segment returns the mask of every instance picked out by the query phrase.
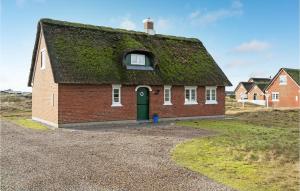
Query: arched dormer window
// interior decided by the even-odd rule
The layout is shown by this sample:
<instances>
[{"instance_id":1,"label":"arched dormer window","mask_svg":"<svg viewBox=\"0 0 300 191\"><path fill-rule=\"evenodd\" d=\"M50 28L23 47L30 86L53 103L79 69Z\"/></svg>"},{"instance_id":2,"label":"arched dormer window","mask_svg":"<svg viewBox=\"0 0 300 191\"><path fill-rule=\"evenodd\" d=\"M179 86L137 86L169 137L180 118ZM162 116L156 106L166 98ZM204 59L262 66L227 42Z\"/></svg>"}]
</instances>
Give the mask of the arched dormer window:
<instances>
[{"instance_id":1,"label":"arched dormer window","mask_svg":"<svg viewBox=\"0 0 300 191\"><path fill-rule=\"evenodd\" d=\"M152 53L147 51L141 50L133 50L125 53L123 57L123 65L125 65L127 69L138 70L154 70L154 57Z\"/></svg>"}]
</instances>

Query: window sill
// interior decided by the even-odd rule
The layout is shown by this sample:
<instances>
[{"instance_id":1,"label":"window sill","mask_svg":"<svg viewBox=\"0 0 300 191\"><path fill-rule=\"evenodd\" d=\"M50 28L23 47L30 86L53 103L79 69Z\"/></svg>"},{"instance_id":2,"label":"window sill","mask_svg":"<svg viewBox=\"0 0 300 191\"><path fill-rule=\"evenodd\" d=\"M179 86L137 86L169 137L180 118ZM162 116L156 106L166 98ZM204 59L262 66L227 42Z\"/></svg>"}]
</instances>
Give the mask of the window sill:
<instances>
[{"instance_id":1,"label":"window sill","mask_svg":"<svg viewBox=\"0 0 300 191\"><path fill-rule=\"evenodd\" d=\"M115 103L110 106L112 107L122 107L123 105L119 103Z\"/></svg>"},{"instance_id":2,"label":"window sill","mask_svg":"<svg viewBox=\"0 0 300 191\"><path fill-rule=\"evenodd\" d=\"M218 102L216 101L206 101L205 104L218 104Z\"/></svg>"},{"instance_id":3,"label":"window sill","mask_svg":"<svg viewBox=\"0 0 300 191\"><path fill-rule=\"evenodd\" d=\"M279 102L279 100L272 100L272 102Z\"/></svg>"},{"instance_id":4,"label":"window sill","mask_svg":"<svg viewBox=\"0 0 300 191\"><path fill-rule=\"evenodd\" d=\"M279 85L287 85L287 83L279 83Z\"/></svg>"},{"instance_id":5,"label":"window sill","mask_svg":"<svg viewBox=\"0 0 300 191\"><path fill-rule=\"evenodd\" d=\"M174 105L171 103L167 103L169 102L162 104L167 106L168 105Z\"/></svg>"},{"instance_id":6,"label":"window sill","mask_svg":"<svg viewBox=\"0 0 300 191\"><path fill-rule=\"evenodd\" d=\"M184 105L197 105L199 103L197 102L185 102Z\"/></svg>"}]
</instances>

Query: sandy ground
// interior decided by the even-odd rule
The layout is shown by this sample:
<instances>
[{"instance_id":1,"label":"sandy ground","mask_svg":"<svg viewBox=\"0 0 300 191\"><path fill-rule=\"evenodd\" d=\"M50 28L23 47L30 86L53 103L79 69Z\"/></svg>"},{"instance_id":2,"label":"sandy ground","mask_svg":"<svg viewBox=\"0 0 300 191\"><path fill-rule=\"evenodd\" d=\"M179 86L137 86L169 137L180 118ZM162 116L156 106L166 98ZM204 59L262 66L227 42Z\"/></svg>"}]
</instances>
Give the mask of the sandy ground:
<instances>
[{"instance_id":1,"label":"sandy ground","mask_svg":"<svg viewBox=\"0 0 300 191\"><path fill-rule=\"evenodd\" d=\"M170 157L170 152L173 147L180 142L193 137L206 136L213 135L207 131L181 127L169 126L152 128L140 127L125 127L95 128L87 130L80 130L60 129L45 131L40 131L23 128L8 122L1 121L1 190L28 190L32 191L55 190L123 190L201 190L205 191L214 190L230 190L230 189L207 178L197 173L192 172L175 164Z\"/></svg>"}]
</instances>

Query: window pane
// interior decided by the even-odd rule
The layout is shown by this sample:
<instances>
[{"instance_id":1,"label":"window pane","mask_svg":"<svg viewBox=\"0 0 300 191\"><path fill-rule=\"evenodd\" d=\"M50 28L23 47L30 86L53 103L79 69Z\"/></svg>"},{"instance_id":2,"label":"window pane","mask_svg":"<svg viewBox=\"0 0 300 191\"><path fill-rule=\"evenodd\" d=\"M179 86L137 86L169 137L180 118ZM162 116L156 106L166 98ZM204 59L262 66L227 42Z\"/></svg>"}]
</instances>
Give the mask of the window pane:
<instances>
[{"instance_id":1,"label":"window pane","mask_svg":"<svg viewBox=\"0 0 300 191\"><path fill-rule=\"evenodd\" d=\"M113 102L117 103L121 101L118 100L120 100L119 97L119 89L113 89Z\"/></svg>"},{"instance_id":2,"label":"window pane","mask_svg":"<svg viewBox=\"0 0 300 191\"><path fill-rule=\"evenodd\" d=\"M114 102L117 103L119 102L119 98L118 97L114 97Z\"/></svg>"},{"instance_id":3,"label":"window pane","mask_svg":"<svg viewBox=\"0 0 300 191\"><path fill-rule=\"evenodd\" d=\"M206 91L206 100L210 100L210 90L208 88Z\"/></svg>"},{"instance_id":4,"label":"window pane","mask_svg":"<svg viewBox=\"0 0 300 191\"><path fill-rule=\"evenodd\" d=\"M286 76L280 76L280 84L286 84L287 82L287 80Z\"/></svg>"},{"instance_id":5,"label":"window pane","mask_svg":"<svg viewBox=\"0 0 300 191\"><path fill-rule=\"evenodd\" d=\"M131 56L131 63L137 63L137 56L133 54Z\"/></svg>"},{"instance_id":6,"label":"window pane","mask_svg":"<svg viewBox=\"0 0 300 191\"><path fill-rule=\"evenodd\" d=\"M170 101L170 89L165 89L165 100L166 102Z\"/></svg>"},{"instance_id":7,"label":"window pane","mask_svg":"<svg viewBox=\"0 0 300 191\"><path fill-rule=\"evenodd\" d=\"M145 65L145 55L137 54L131 54L131 64L134 65Z\"/></svg>"},{"instance_id":8,"label":"window pane","mask_svg":"<svg viewBox=\"0 0 300 191\"><path fill-rule=\"evenodd\" d=\"M216 100L216 93L215 89L212 89L211 92L211 100Z\"/></svg>"},{"instance_id":9,"label":"window pane","mask_svg":"<svg viewBox=\"0 0 300 191\"><path fill-rule=\"evenodd\" d=\"M187 103L190 99L190 91L191 90L187 89L185 91L185 100Z\"/></svg>"},{"instance_id":10,"label":"window pane","mask_svg":"<svg viewBox=\"0 0 300 191\"><path fill-rule=\"evenodd\" d=\"M145 55L138 55L138 63L141 65L145 65Z\"/></svg>"},{"instance_id":11,"label":"window pane","mask_svg":"<svg viewBox=\"0 0 300 191\"><path fill-rule=\"evenodd\" d=\"M119 94L119 89L114 89L114 94Z\"/></svg>"},{"instance_id":12,"label":"window pane","mask_svg":"<svg viewBox=\"0 0 300 191\"><path fill-rule=\"evenodd\" d=\"M195 93L196 95L195 89L191 89L191 101L195 101L196 100L196 96Z\"/></svg>"}]
</instances>

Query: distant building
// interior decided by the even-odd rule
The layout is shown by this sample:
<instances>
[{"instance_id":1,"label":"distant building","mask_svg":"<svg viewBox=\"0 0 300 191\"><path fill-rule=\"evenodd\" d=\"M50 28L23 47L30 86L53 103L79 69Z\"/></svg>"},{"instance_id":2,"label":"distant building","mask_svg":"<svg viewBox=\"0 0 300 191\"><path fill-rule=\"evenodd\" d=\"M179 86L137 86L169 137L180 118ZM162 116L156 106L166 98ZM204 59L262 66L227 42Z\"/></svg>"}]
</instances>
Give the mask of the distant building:
<instances>
[{"instance_id":1,"label":"distant building","mask_svg":"<svg viewBox=\"0 0 300 191\"><path fill-rule=\"evenodd\" d=\"M231 97L235 97L235 95L234 91L225 91L225 95Z\"/></svg>"},{"instance_id":2,"label":"distant building","mask_svg":"<svg viewBox=\"0 0 300 191\"><path fill-rule=\"evenodd\" d=\"M274 107L281 107L300 108L300 103L299 99L300 95L300 69L281 68L269 84L265 89L266 99L269 106Z\"/></svg>"},{"instance_id":3,"label":"distant building","mask_svg":"<svg viewBox=\"0 0 300 191\"><path fill-rule=\"evenodd\" d=\"M264 90L271 80L270 78L251 78L247 81L249 82L240 82L237 86L234 92L235 92L235 96L237 101L240 102L250 102L259 105L265 105L265 99Z\"/></svg>"}]
</instances>

